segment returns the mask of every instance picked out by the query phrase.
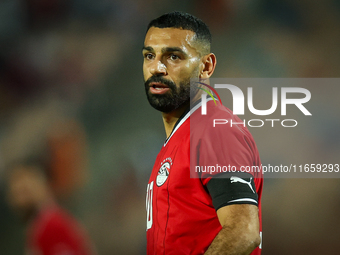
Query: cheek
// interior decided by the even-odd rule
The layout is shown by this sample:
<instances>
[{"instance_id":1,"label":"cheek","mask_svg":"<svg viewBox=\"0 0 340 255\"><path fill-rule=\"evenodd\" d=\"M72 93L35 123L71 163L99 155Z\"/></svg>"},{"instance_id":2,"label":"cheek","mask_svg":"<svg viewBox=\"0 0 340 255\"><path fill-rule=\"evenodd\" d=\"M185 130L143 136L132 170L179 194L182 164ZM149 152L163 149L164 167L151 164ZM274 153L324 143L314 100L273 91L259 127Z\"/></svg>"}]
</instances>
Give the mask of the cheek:
<instances>
[{"instance_id":1,"label":"cheek","mask_svg":"<svg viewBox=\"0 0 340 255\"><path fill-rule=\"evenodd\" d=\"M144 63L143 66L143 71L144 81L145 81L151 76L148 68Z\"/></svg>"},{"instance_id":2,"label":"cheek","mask_svg":"<svg viewBox=\"0 0 340 255\"><path fill-rule=\"evenodd\" d=\"M189 62L184 65L180 67L177 67L173 69L173 73L174 73L176 78L182 81L194 77L192 76L196 76L197 64L198 63L191 63Z\"/></svg>"}]
</instances>

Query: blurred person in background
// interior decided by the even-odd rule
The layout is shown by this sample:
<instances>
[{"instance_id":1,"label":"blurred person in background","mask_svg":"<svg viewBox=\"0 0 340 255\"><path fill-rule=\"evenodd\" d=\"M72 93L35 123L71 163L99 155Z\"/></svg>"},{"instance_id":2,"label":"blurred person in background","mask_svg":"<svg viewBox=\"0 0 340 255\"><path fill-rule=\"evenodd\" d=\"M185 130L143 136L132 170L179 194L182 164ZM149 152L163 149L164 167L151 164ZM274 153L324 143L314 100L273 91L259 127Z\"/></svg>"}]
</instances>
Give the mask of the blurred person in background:
<instances>
[{"instance_id":1,"label":"blurred person in background","mask_svg":"<svg viewBox=\"0 0 340 255\"><path fill-rule=\"evenodd\" d=\"M28 255L89 255L96 254L92 243L85 230L76 220L57 203L50 185L50 181L51 177L48 170L48 164L43 160L39 158L31 158L29 159L12 165L8 171L8 201L11 207L20 217L27 226L26 233L25 253Z\"/></svg>"}]
</instances>

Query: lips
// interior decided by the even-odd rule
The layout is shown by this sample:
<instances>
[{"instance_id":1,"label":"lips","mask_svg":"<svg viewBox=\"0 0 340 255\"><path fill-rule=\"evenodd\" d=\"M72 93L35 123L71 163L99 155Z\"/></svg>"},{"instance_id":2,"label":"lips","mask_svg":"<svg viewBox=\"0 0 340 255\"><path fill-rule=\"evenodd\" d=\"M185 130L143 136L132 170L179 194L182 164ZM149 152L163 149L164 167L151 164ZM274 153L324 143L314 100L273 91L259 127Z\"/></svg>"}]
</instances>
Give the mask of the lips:
<instances>
[{"instance_id":1,"label":"lips","mask_svg":"<svg viewBox=\"0 0 340 255\"><path fill-rule=\"evenodd\" d=\"M150 90L151 93L154 94L163 94L170 90L170 88L166 85L162 83L157 82L153 82L149 84Z\"/></svg>"}]
</instances>

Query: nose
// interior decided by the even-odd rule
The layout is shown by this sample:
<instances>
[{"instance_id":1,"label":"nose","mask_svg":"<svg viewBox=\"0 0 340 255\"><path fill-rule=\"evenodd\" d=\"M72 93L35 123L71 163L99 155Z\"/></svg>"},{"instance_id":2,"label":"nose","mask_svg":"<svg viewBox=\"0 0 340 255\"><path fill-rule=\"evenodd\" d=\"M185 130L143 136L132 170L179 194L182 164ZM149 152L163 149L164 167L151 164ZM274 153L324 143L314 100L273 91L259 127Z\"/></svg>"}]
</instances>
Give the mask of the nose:
<instances>
[{"instance_id":1,"label":"nose","mask_svg":"<svg viewBox=\"0 0 340 255\"><path fill-rule=\"evenodd\" d=\"M150 70L151 74L155 76L163 76L167 75L167 69L166 65L159 60L160 61L155 61L152 66Z\"/></svg>"}]
</instances>

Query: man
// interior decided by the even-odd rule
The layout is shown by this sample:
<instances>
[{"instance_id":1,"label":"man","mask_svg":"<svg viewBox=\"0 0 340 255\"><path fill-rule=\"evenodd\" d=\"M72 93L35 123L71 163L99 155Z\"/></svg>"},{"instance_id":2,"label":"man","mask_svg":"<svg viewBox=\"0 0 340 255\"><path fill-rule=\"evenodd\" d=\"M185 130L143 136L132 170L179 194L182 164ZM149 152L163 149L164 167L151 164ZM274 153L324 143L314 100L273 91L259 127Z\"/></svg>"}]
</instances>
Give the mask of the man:
<instances>
[{"instance_id":1,"label":"man","mask_svg":"<svg viewBox=\"0 0 340 255\"><path fill-rule=\"evenodd\" d=\"M90 255L95 253L90 241L85 231L79 223L56 203L48 182L49 178L44 162L39 159L30 159L14 165L9 169L8 188L8 201L11 206L28 225L26 232L25 254L30 255Z\"/></svg>"},{"instance_id":2,"label":"man","mask_svg":"<svg viewBox=\"0 0 340 255\"><path fill-rule=\"evenodd\" d=\"M190 86L190 80L196 78L206 80L213 74L216 63L216 56L210 52L211 37L208 27L199 19L189 14L178 12L172 12L150 21L145 38L143 50L144 61L143 66L146 93L149 103L156 109L161 111L167 138L155 162L147 188L146 206L147 214L147 254L179 255L184 254L249 254L256 255L261 253L260 245L261 239L261 209L262 180L260 175L252 175L239 172L242 166L260 165L259 155L254 141L248 130L244 126L221 127L213 131L210 122L212 115L201 117L199 109L201 105L201 86ZM199 173L193 172L193 166L193 165L231 165L237 168L238 172L219 174L216 179L212 173L203 172ZM218 116L242 122L221 104L215 105L211 97L207 103L207 110ZM189 125L195 119L195 125Z\"/></svg>"}]
</instances>

